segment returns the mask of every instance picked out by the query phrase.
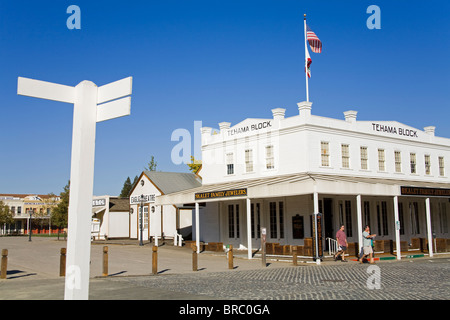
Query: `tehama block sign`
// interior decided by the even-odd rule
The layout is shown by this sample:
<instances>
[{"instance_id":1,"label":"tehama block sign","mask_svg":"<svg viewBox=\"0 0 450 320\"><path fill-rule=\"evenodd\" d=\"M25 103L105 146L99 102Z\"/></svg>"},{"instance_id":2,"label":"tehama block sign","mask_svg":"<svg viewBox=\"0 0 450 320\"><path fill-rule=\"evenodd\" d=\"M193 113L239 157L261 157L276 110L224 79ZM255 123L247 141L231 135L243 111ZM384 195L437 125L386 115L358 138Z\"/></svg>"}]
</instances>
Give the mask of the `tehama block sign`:
<instances>
[{"instance_id":1,"label":"tehama block sign","mask_svg":"<svg viewBox=\"0 0 450 320\"><path fill-rule=\"evenodd\" d=\"M68 218L67 260L65 291L65 300L87 300L89 296L90 247L94 169L96 123L130 114L132 86L132 76L100 87L89 81L84 81L73 87L41 81L18 77L18 94L21 95L75 104L74 105L70 185L70 200Z\"/></svg>"}]
</instances>

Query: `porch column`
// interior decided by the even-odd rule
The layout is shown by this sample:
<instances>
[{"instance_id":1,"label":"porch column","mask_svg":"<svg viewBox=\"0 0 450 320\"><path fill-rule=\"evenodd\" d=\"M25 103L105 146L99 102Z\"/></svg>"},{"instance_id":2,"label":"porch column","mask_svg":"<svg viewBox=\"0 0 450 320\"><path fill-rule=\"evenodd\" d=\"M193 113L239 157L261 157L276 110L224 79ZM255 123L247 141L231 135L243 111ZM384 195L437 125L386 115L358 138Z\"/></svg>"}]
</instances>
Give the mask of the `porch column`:
<instances>
[{"instance_id":1,"label":"porch column","mask_svg":"<svg viewBox=\"0 0 450 320\"><path fill-rule=\"evenodd\" d=\"M400 235L400 225L398 207L398 196L394 196L394 210L395 230L395 236L397 256L397 260L401 260L401 254Z\"/></svg>"},{"instance_id":2,"label":"porch column","mask_svg":"<svg viewBox=\"0 0 450 320\"><path fill-rule=\"evenodd\" d=\"M197 201L195 204L195 214L196 232L196 241L197 253L200 253L200 229L199 212L199 204Z\"/></svg>"},{"instance_id":3,"label":"porch column","mask_svg":"<svg viewBox=\"0 0 450 320\"><path fill-rule=\"evenodd\" d=\"M433 257L433 244L432 235L431 222L430 203L430 198L426 198L425 202L426 206L426 214L427 228L428 244L429 256L432 257Z\"/></svg>"},{"instance_id":4,"label":"porch column","mask_svg":"<svg viewBox=\"0 0 450 320\"><path fill-rule=\"evenodd\" d=\"M313 195L314 203L314 224L316 220L317 222L317 215L319 212L319 207L318 192L316 191L315 190ZM321 264L321 260L318 257L318 240L317 229L317 225L315 225L316 235L315 239L312 240L315 242L316 253L315 251L313 254L316 258L316 264L319 265ZM316 189L316 188L317 187L313 188Z\"/></svg>"},{"instance_id":5,"label":"porch column","mask_svg":"<svg viewBox=\"0 0 450 320\"><path fill-rule=\"evenodd\" d=\"M252 246L251 227L251 202L250 198L248 198L246 199L247 219L247 239L248 255L248 259L252 259Z\"/></svg>"},{"instance_id":6,"label":"porch column","mask_svg":"<svg viewBox=\"0 0 450 320\"><path fill-rule=\"evenodd\" d=\"M361 195L357 195L356 197L357 207L357 222L358 242L358 249L357 247L358 257L360 252L362 245L363 247L362 231L363 233L362 226L362 218Z\"/></svg>"}]
</instances>

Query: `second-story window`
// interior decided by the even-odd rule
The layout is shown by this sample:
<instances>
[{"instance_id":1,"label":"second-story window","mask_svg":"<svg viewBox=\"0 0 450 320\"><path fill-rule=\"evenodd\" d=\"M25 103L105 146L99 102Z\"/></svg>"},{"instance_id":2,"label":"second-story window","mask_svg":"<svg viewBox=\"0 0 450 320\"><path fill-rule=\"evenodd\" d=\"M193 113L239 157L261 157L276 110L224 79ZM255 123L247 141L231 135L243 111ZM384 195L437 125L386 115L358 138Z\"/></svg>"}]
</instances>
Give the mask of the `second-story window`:
<instances>
[{"instance_id":1,"label":"second-story window","mask_svg":"<svg viewBox=\"0 0 450 320\"><path fill-rule=\"evenodd\" d=\"M411 174L416 174L416 154L414 153L410 153L410 162Z\"/></svg>"},{"instance_id":2,"label":"second-story window","mask_svg":"<svg viewBox=\"0 0 450 320\"><path fill-rule=\"evenodd\" d=\"M378 159L379 171L383 171L383 173L386 169L385 164L385 150L383 149L378 149Z\"/></svg>"},{"instance_id":3,"label":"second-story window","mask_svg":"<svg viewBox=\"0 0 450 320\"><path fill-rule=\"evenodd\" d=\"M441 177L445 175L444 164L444 157L440 157L438 158L439 166L439 174Z\"/></svg>"},{"instance_id":4,"label":"second-story window","mask_svg":"<svg viewBox=\"0 0 450 320\"><path fill-rule=\"evenodd\" d=\"M245 152L245 157L246 171L247 173L252 172L253 172L253 150L251 149L246 149Z\"/></svg>"},{"instance_id":5,"label":"second-story window","mask_svg":"<svg viewBox=\"0 0 450 320\"><path fill-rule=\"evenodd\" d=\"M425 155L425 173L426 175L430 175L431 173L431 164L430 155Z\"/></svg>"},{"instance_id":6,"label":"second-story window","mask_svg":"<svg viewBox=\"0 0 450 320\"><path fill-rule=\"evenodd\" d=\"M274 169L274 156L273 145L270 145L266 146L266 169Z\"/></svg>"},{"instance_id":7,"label":"second-story window","mask_svg":"<svg viewBox=\"0 0 450 320\"><path fill-rule=\"evenodd\" d=\"M342 161L342 167L345 168L349 168L350 166L350 160L349 145L347 144L343 144L341 145Z\"/></svg>"},{"instance_id":8,"label":"second-story window","mask_svg":"<svg viewBox=\"0 0 450 320\"><path fill-rule=\"evenodd\" d=\"M394 152L395 168L395 172L399 173L402 172L401 163L401 153L400 151L396 151Z\"/></svg>"},{"instance_id":9,"label":"second-story window","mask_svg":"<svg viewBox=\"0 0 450 320\"><path fill-rule=\"evenodd\" d=\"M227 171L227 175L233 175L234 173L234 164L233 153L227 153L226 156Z\"/></svg>"},{"instance_id":10,"label":"second-story window","mask_svg":"<svg viewBox=\"0 0 450 320\"><path fill-rule=\"evenodd\" d=\"M362 171L363 170L367 170L368 168L368 154L367 147L362 146L363 147L360 147L361 166Z\"/></svg>"},{"instance_id":11,"label":"second-story window","mask_svg":"<svg viewBox=\"0 0 450 320\"><path fill-rule=\"evenodd\" d=\"M322 141L321 144L321 166L325 166L328 167L329 165L329 142L326 142Z\"/></svg>"}]
</instances>

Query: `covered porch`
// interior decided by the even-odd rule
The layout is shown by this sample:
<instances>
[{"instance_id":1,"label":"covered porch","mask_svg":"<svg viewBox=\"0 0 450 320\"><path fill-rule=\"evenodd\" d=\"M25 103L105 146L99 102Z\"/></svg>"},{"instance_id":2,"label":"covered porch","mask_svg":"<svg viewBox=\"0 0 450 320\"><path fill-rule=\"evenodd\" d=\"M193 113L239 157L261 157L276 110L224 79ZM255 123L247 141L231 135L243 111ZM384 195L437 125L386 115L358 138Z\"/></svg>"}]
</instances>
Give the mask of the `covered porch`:
<instances>
[{"instance_id":1,"label":"covered porch","mask_svg":"<svg viewBox=\"0 0 450 320\"><path fill-rule=\"evenodd\" d=\"M274 253L289 252L292 245L303 246L305 255L309 254L313 237L312 227L315 213L321 213L323 218L322 234L323 248L327 249L328 243L327 238L334 238L340 224L346 225L347 236L355 251L359 253L359 245L362 241L362 232L365 224L370 224L373 233L377 234L375 249L389 247L396 255L396 259L401 259L401 253L412 246L427 247L430 257L435 253L433 234L440 228L439 234L442 239L448 238L447 216L448 212L448 197L445 193L437 197L429 194L425 196L402 193L402 185L443 190L444 184L404 181L385 179L373 179L308 173L304 173L210 185L158 197L156 205L171 204L181 206L191 205L195 209L193 229L198 252L200 252L200 242L215 242L232 245L236 248L247 251L247 258L252 259L254 252L261 249L261 228L266 228L267 232L266 239ZM438 215L439 223L435 222Z\"/></svg>"}]
</instances>

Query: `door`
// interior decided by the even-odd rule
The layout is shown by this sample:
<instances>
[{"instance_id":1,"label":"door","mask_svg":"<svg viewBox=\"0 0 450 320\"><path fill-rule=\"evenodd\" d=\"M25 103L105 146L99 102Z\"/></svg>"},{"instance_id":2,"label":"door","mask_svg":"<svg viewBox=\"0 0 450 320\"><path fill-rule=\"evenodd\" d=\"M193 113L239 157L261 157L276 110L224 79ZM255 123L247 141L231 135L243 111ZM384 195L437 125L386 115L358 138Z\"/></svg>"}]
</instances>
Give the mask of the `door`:
<instances>
[{"instance_id":1,"label":"door","mask_svg":"<svg viewBox=\"0 0 450 320\"><path fill-rule=\"evenodd\" d=\"M228 222L228 236L229 240L239 240L240 238L240 208L239 204L228 204L227 206Z\"/></svg>"},{"instance_id":2,"label":"door","mask_svg":"<svg viewBox=\"0 0 450 320\"><path fill-rule=\"evenodd\" d=\"M251 236L252 240L257 241L259 241L261 237L261 204L258 202L254 203L251 203Z\"/></svg>"},{"instance_id":3,"label":"door","mask_svg":"<svg viewBox=\"0 0 450 320\"><path fill-rule=\"evenodd\" d=\"M327 238L331 238L334 239L335 237L335 231L333 225L333 199L329 198L324 198L323 201L323 218L325 233L325 238L324 236L325 246L326 246L325 250L328 250L328 243Z\"/></svg>"}]
</instances>

